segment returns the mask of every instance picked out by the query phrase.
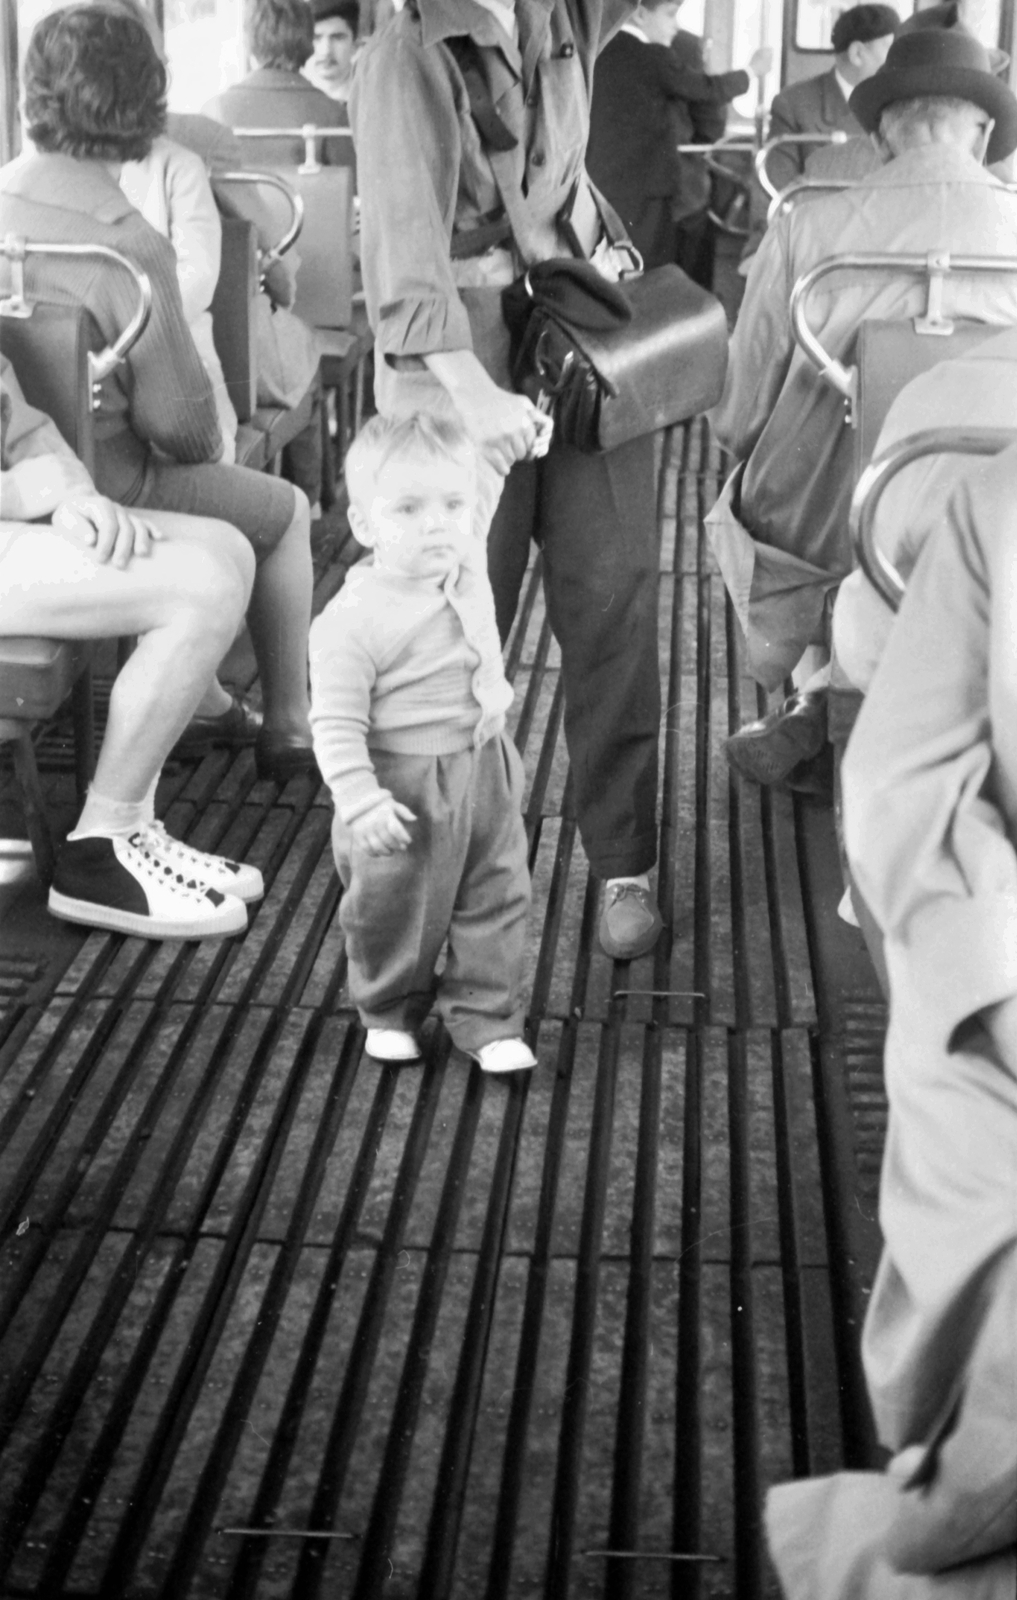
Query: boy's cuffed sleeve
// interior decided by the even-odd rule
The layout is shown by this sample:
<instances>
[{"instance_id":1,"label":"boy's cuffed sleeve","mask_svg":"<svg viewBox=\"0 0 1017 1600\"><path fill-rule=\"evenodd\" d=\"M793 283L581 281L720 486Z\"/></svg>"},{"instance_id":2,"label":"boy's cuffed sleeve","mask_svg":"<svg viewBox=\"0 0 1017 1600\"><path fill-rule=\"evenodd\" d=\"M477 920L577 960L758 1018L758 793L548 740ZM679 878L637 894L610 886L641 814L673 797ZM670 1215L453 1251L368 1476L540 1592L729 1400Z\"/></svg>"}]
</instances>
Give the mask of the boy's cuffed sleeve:
<instances>
[{"instance_id":1,"label":"boy's cuffed sleeve","mask_svg":"<svg viewBox=\"0 0 1017 1600\"><path fill-rule=\"evenodd\" d=\"M347 825L391 795L377 781L367 745L371 692L376 675L373 661L356 632L351 617L333 602L311 626L309 648L311 692L310 722L315 755L321 774L331 793L338 814Z\"/></svg>"}]
</instances>

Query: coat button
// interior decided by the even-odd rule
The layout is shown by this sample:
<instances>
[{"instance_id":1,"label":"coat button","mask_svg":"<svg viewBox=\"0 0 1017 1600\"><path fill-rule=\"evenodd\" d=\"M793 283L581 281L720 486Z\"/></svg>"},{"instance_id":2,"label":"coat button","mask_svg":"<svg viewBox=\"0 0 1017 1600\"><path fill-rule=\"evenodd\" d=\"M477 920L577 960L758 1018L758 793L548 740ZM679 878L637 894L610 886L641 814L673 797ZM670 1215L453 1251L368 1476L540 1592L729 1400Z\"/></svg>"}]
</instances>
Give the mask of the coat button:
<instances>
[{"instance_id":1,"label":"coat button","mask_svg":"<svg viewBox=\"0 0 1017 1600\"><path fill-rule=\"evenodd\" d=\"M526 98L526 105L530 108L536 108L539 103L539 96L536 90L532 90Z\"/></svg>"},{"instance_id":2,"label":"coat button","mask_svg":"<svg viewBox=\"0 0 1017 1600\"><path fill-rule=\"evenodd\" d=\"M562 58L568 59L574 56L575 52L575 46L573 41L565 41L561 47L560 54Z\"/></svg>"},{"instance_id":3,"label":"coat button","mask_svg":"<svg viewBox=\"0 0 1017 1600\"><path fill-rule=\"evenodd\" d=\"M546 158L544 154L540 152L536 152L531 158L531 165L535 167L540 168L545 165Z\"/></svg>"}]
</instances>

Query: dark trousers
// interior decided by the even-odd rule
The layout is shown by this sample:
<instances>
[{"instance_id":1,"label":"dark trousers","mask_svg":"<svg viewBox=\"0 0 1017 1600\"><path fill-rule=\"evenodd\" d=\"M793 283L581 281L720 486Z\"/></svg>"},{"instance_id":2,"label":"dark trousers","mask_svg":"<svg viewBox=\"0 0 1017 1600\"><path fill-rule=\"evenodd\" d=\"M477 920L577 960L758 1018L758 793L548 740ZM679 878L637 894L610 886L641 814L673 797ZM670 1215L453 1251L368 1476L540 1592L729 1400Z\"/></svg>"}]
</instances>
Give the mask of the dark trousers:
<instances>
[{"instance_id":1,"label":"dark trousers","mask_svg":"<svg viewBox=\"0 0 1017 1600\"><path fill-rule=\"evenodd\" d=\"M715 232L706 209L685 216L676 224L676 239L675 262L695 282L709 290L713 287L715 251Z\"/></svg>"},{"instance_id":2,"label":"dark trousers","mask_svg":"<svg viewBox=\"0 0 1017 1600\"><path fill-rule=\"evenodd\" d=\"M661 704L657 638L658 550L653 436L646 436L605 455L588 455L556 442L544 460L516 465L507 479L489 534L488 561L500 632L504 641L514 618L532 537L543 549L545 591L550 624L561 648L565 707L564 720L581 838L595 876L606 878L647 872L656 859L657 751Z\"/></svg>"}]
</instances>

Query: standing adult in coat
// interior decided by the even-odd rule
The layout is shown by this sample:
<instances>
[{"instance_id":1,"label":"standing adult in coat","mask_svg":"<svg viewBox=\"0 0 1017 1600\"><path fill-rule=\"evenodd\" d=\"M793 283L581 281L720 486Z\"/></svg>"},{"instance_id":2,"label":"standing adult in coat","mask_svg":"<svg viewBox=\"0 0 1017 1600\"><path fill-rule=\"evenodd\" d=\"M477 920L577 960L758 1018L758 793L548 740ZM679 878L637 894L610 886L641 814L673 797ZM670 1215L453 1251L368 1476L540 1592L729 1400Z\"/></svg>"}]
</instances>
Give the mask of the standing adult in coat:
<instances>
[{"instance_id":1,"label":"standing adult in coat","mask_svg":"<svg viewBox=\"0 0 1017 1600\"><path fill-rule=\"evenodd\" d=\"M658 556L652 435L598 457L554 441L543 460L531 460L542 419L529 400L512 391L500 293L527 263L572 254L573 238L609 271L613 264L586 181L584 166L594 59L629 10L628 0L417 0L370 40L360 58L349 102L360 176L363 272L368 312L376 340L376 398L383 415L443 409L461 417L489 470L508 474L488 540L488 561L503 638L514 615L532 537L542 545L549 618L562 650L565 720L579 830L594 875L606 881L600 943L615 959L630 959L653 946L662 923L647 876L656 859L656 798L660 688L656 633ZM512 240L505 216L490 150L474 121L461 65L464 50L482 78L487 107L501 125L499 170L525 221L526 240Z\"/></svg>"}]
</instances>

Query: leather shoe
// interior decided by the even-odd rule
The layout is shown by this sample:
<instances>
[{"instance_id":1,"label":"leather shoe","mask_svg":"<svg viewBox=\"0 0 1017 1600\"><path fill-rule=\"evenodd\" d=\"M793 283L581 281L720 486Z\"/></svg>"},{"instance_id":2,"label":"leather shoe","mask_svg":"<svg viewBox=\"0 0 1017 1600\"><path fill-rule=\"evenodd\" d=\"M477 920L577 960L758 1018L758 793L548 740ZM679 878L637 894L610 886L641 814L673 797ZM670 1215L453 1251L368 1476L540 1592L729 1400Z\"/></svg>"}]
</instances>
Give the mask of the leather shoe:
<instances>
[{"instance_id":1,"label":"leather shoe","mask_svg":"<svg viewBox=\"0 0 1017 1600\"><path fill-rule=\"evenodd\" d=\"M269 731L263 728L258 735L255 745L255 760L258 777L275 781L282 784L297 776L312 776L320 782L320 774L311 743L299 735Z\"/></svg>"},{"instance_id":2,"label":"leather shoe","mask_svg":"<svg viewBox=\"0 0 1017 1600\"><path fill-rule=\"evenodd\" d=\"M799 692L791 696L776 710L742 728L725 742L725 752L728 762L735 770L756 783L773 784L783 782L799 764L819 754L827 739L827 697L825 689L806 693Z\"/></svg>"},{"instance_id":3,"label":"leather shoe","mask_svg":"<svg viewBox=\"0 0 1017 1600\"><path fill-rule=\"evenodd\" d=\"M624 880L609 880L605 888L605 900L598 931L599 941L604 952L614 960L632 960L647 953L656 942L662 927L662 918L651 891L639 884Z\"/></svg>"},{"instance_id":4,"label":"leather shoe","mask_svg":"<svg viewBox=\"0 0 1017 1600\"><path fill-rule=\"evenodd\" d=\"M194 716L185 728L171 751L172 756L181 758L202 755L215 747L242 748L254 745L262 729L263 715L242 694L232 694L230 707L223 714L212 716Z\"/></svg>"}]
</instances>

